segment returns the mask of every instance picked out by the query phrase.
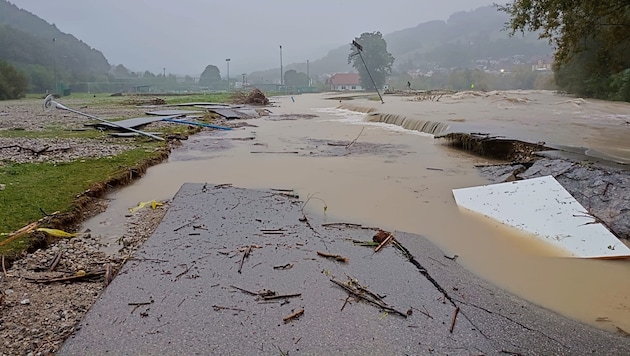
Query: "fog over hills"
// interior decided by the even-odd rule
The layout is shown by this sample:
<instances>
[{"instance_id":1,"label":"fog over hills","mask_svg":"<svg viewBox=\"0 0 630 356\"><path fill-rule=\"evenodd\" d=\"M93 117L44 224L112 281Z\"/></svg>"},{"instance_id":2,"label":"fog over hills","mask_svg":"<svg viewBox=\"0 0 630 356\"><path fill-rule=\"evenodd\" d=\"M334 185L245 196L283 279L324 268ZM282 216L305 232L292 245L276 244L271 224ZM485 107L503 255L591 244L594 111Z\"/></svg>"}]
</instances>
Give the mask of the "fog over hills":
<instances>
[{"instance_id":1,"label":"fog over hills","mask_svg":"<svg viewBox=\"0 0 630 356\"><path fill-rule=\"evenodd\" d=\"M287 64L322 58L330 50L347 43L364 32L380 31L385 34L411 27L430 20L445 20L455 12L492 4L492 0L445 0L437 2L428 2L413 0L399 0L394 3L370 0L300 2L285 0L263 2L255 0L218 0L210 2L202 0L189 0L185 2L158 0L147 2L116 0L94 2L81 0L38 1L28 0L10 0L16 6L32 13L102 52L112 65L122 64L133 71L167 72L182 75L198 76L208 64L218 65L224 75L226 68L225 58L230 58L230 71L235 74L245 73L279 66L281 44L283 61Z\"/></svg>"}]
</instances>

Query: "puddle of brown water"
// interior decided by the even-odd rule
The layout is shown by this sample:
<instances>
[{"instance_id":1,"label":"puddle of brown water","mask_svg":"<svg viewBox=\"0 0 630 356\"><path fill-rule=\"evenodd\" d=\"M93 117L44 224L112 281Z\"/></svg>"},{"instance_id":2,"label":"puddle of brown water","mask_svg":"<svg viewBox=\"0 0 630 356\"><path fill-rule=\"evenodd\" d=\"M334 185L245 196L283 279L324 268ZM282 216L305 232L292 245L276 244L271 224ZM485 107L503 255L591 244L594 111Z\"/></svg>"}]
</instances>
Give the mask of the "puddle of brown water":
<instances>
[{"instance_id":1,"label":"puddle of brown water","mask_svg":"<svg viewBox=\"0 0 630 356\"><path fill-rule=\"evenodd\" d=\"M140 181L112 195L109 211L84 224L98 234L110 235L109 242L122 233L126 210L141 201L170 199L184 182L193 182L218 184L227 183L246 188L294 188L303 199L312 193L326 202L328 220L355 222L386 229L413 232L427 237L448 253L460 255L458 262L492 282L538 304L585 322L612 330L617 326L630 331L630 283L623 282L630 271L630 263L619 261L592 261L555 257L563 254L529 236L457 207L451 193L452 189L488 183L476 173L475 165L486 161L450 149L425 136L386 130L379 126L342 124L333 115L310 110L334 106L336 102L324 101L318 94L295 97L295 103L288 98L279 98L281 107L272 109L274 113L291 114L317 113L320 118L304 120L256 120L257 128L245 128L222 134L215 140L211 137L198 138L202 145L191 149L196 159L190 160L190 155L173 155L169 162L151 168ZM311 140L351 141L356 138L362 127L366 127L357 141L400 146L405 154L392 157L386 150L381 154L355 155L350 147L348 156L324 157L309 157L309 152L316 150ZM216 150L210 148L222 146L218 141L230 137L257 136L255 141L231 141L232 148ZM321 201L314 200L306 207L312 214L322 214L323 208ZM251 151L296 151L300 154L264 153L252 154ZM385 104L382 108L405 110L402 100L399 106ZM462 117L475 108L474 104L468 103ZM453 117L450 106L446 112L432 114ZM477 109L492 111L482 102ZM607 318L612 322L596 322L596 318ZM407 246L413 254L416 247Z\"/></svg>"}]
</instances>

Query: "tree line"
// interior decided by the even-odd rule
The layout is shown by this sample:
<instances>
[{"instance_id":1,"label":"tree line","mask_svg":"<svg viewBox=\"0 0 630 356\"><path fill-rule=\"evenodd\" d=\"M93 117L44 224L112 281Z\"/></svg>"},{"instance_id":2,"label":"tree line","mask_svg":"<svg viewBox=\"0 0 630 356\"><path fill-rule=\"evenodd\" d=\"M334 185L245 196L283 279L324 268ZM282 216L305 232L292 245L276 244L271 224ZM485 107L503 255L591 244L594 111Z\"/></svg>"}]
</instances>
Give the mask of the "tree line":
<instances>
[{"instance_id":1,"label":"tree line","mask_svg":"<svg viewBox=\"0 0 630 356\"><path fill-rule=\"evenodd\" d=\"M499 10L509 14L510 20L506 27L513 33L531 31L540 32L540 37L547 40L556 47L554 68L556 84L565 91L583 96L604 99L630 101L630 0L601 0L597 1L583 0L570 1L558 0L534 0L522 1L518 0L499 6Z\"/></svg>"}]
</instances>

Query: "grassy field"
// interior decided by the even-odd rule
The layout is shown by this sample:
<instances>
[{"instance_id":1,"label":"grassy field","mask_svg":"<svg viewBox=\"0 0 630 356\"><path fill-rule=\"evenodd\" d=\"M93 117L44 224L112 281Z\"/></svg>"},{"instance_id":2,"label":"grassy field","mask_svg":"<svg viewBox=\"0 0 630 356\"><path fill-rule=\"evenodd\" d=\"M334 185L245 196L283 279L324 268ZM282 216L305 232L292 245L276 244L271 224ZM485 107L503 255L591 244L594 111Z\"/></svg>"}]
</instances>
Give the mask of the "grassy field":
<instances>
[{"instance_id":1,"label":"grassy field","mask_svg":"<svg viewBox=\"0 0 630 356\"><path fill-rule=\"evenodd\" d=\"M56 211L67 212L75 208L75 200L77 196L96 184L108 181L163 154L167 144L142 138L120 142L130 145L130 150L116 156L96 159L83 159L67 163L26 163L22 164L8 163L0 166L0 183L4 184L4 189L0 193L0 235L0 242L6 238L7 234L43 217L44 213L51 213ZM70 131L52 124L41 131L15 130L0 130L0 137L17 138L77 138L98 140L104 138L107 134L96 130ZM103 94L73 94L58 101L67 100L92 106L128 105L133 96L113 97ZM229 93L179 96L154 96L164 99L169 104L192 102L225 102L229 100ZM0 247L0 255L14 255L19 253L30 245L27 237ZM184 125L174 125L162 130L165 134L177 133L187 135L198 130ZM23 100L42 99L41 95Z\"/></svg>"}]
</instances>

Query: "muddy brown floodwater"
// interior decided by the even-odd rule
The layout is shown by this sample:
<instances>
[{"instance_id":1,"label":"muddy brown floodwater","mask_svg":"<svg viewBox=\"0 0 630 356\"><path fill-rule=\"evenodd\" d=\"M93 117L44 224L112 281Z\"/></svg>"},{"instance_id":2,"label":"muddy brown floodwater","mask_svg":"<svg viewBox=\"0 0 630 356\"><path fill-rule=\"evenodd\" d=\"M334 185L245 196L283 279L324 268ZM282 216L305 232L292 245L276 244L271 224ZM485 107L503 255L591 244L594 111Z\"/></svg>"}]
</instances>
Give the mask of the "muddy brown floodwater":
<instances>
[{"instance_id":1,"label":"muddy brown floodwater","mask_svg":"<svg viewBox=\"0 0 630 356\"><path fill-rule=\"evenodd\" d=\"M420 234L427 237L448 254L458 254L458 262L484 278L528 300L578 320L613 331L619 328L630 330L630 285L627 281L630 265L627 261L607 261L567 258L563 252L536 241L530 236L473 213L458 209L450 190L489 183L476 171L475 165L494 162L451 149L428 135L380 123L365 123L363 114L335 109L339 100L326 100L326 94L313 94L290 97L275 98L278 106L271 108L272 113L284 116L248 121L259 127L246 127L230 132L204 132L196 135L173 152L168 162L151 168L141 180L111 195L108 211L86 222L84 226L103 236L105 242L116 248L115 240L121 233L126 210L141 201L170 199L184 182L230 183L237 187L294 189L303 200L313 195L306 208L310 214L324 215L324 201L327 208L326 219L331 222L343 221ZM580 147L588 147L620 159L630 159L630 125L630 105L573 99L546 92L511 92L481 96L472 94L432 101L413 102L401 97L385 97L385 104L364 99L343 102L361 108L373 107L378 111L482 128L484 123L498 122L500 127L524 138ZM338 144L354 140L360 134L356 143L347 148ZM418 246L406 246L416 255Z\"/></svg>"}]
</instances>

